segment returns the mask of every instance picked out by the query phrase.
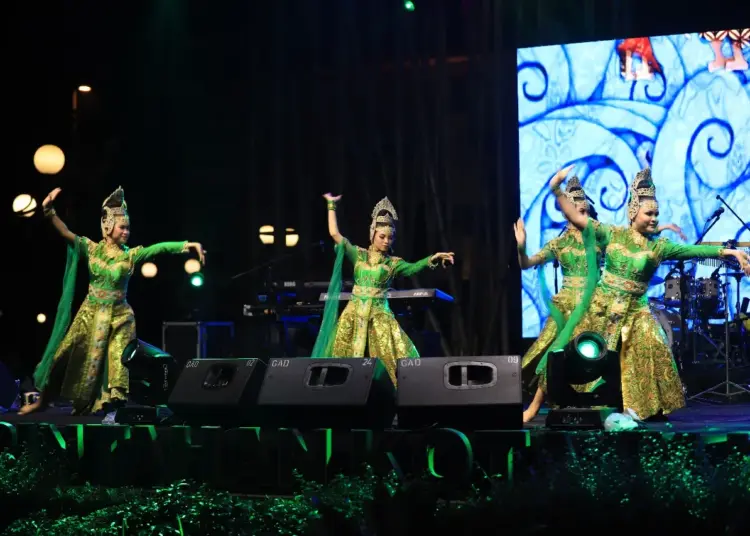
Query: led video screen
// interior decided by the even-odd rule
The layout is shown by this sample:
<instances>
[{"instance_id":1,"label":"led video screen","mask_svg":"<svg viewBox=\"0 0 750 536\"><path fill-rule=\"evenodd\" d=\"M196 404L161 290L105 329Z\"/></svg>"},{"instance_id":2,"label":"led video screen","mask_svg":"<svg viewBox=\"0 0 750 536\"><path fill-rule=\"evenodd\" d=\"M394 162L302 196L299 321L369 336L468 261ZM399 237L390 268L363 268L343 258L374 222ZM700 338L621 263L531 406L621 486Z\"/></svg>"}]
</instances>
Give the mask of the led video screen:
<instances>
[{"instance_id":1,"label":"led video screen","mask_svg":"<svg viewBox=\"0 0 750 536\"><path fill-rule=\"evenodd\" d=\"M718 195L747 223L750 218L750 28L653 37L644 37L519 49L517 53L521 214L527 230L527 250L530 256L563 231L566 223L546 185L557 169L575 163L573 174L578 175L602 222L627 226L627 197L629 182L642 167L650 164L660 204L660 223L675 223L683 229L689 243L695 243L712 214L723 206ZM523 337L536 337L548 314L535 269L522 271ZM704 237L703 242L750 241L750 231L727 209ZM689 265L694 277L710 278L718 266L698 263ZM543 268L549 290L555 292L555 268L550 263ZM737 279L730 277L729 302L732 317L737 295ZM651 286L648 296L659 299L665 293L664 283ZM750 296L750 281L746 277L740 281L740 296ZM663 264L656 275L664 279L671 268ZM680 242L680 237L666 230L664 236ZM562 274L558 272L558 286L562 287Z\"/></svg>"}]
</instances>

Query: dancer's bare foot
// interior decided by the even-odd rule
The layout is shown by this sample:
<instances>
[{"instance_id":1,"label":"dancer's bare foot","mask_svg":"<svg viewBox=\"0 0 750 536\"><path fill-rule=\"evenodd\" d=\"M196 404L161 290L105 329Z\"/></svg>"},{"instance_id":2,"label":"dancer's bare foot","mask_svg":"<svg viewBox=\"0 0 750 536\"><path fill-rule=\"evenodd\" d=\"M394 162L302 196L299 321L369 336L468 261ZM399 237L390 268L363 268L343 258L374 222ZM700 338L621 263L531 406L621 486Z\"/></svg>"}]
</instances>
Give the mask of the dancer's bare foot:
<instances>
[{"instance_id":1,"label":"dancer's bare foot","mask_svg":"<svg viewBox=\"0 0 750 536\"><path fill-rule=\"evenodd\" d=\"M527 423L533 420L539 412L540 406L535 407L534 408L532 404L528 409L523 412L523 423Z\"/></svg>"},{"instance_id":2,"label":"dancer's bare foot","mask_svg":"<svg viewBox=\"0 0 750 536\"><path fill-rule=\"evenodd\" d=\"M39 411L43 409L43 402L41 397L39 397L36 402L22 406L19 410L17 414L20 415L24 415Z\"/></svg>"}]
</instances>

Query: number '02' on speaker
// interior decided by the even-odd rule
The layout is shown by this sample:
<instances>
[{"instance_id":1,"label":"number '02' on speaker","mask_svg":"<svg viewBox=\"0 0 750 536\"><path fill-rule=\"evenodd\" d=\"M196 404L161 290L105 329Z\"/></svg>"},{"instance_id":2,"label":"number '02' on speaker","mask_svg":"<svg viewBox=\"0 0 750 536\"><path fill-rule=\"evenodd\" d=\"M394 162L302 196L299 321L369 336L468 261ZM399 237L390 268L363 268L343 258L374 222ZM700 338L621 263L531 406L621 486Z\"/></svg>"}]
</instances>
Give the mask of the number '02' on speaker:
<instances>
[{"instance_id":1,"label":"number '02' on speaker","mask_svg":"<svg viewBox=\"0 0 750 536\"><path fill-rule=\"evenodd\" d=\"M259 419L255 411L258 393L263 380L264 372L263 362L258 359L195 359L187 362L170 395L167 406L175 415L175 420L202 424L259 425Z\"/></svg>"},{"instance_id":2,"label":"number '02' on speaker","mask_svg":"<svg viewBox=\"0 0 750 536\"><path fill-rule=\"evenodd\" d=\"M377 358L306 358L284 359L270 359L257 404L265 417L266 425L273 426L299 428L383 428L392 424L395 413L395 402L394 387L384 366Z\"/></svg>"},{"instance_id":3,"label":"number '02' on speaker","mask_svg":"<svg viewBox=\"0 0 750 536\"><path fill-rule=\"evenodd\" d=\"M398 424L400 428L420 428L434 425L464 430L491 429L518 429L522 427L522 398L520 356L480 356L476 357L465 357L402 359L398 361L398 383L397 402Z\"/></svg>"}]
</instances>

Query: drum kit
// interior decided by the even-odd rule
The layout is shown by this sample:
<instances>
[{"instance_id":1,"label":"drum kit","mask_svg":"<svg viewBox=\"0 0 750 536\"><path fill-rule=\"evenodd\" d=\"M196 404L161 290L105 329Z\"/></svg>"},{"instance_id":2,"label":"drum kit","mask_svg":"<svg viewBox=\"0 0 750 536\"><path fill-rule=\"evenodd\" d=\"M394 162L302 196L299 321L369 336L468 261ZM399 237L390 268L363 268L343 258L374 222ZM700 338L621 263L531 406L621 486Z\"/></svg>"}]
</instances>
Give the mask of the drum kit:
<instances>
[{"instance_id":1,"label":"drum kit","mask_svg":"<svg viewBox=\"0 0 750 536\"><path fill-rule=\"evenodd\" d=\"M725 259L695 259L671 262L672 268L664 279L656 277L651 280L651 285L664 283L664 295L649 300L652 313L664 330L681 373L694 365L720 364L726 368L726 380L720 384L691 396L691 400L710 394L731 398L741 394L750 394L750 389L731 381L729 375L730 369L750 365L749 356L750 339L746 326L748 299L740 300L740 285L744 274L734 259ZM750 248L750 242L731 241L727 243L704 242L703 245L722 245L726 247ZM710 277L694 277L695 269L700 265L716 268ZM735 287L736 303L729 303L729 290L734 283Z\"/></svg>"}]
</instances>

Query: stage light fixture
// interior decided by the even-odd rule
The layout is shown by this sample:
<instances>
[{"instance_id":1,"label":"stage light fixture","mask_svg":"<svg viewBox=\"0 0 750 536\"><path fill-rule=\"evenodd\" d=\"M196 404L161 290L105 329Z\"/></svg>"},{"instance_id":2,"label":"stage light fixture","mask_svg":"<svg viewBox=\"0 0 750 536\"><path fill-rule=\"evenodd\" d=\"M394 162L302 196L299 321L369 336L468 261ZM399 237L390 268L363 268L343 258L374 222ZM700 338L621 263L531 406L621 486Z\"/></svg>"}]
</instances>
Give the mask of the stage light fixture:
<instances>
[{"instance_id":1,"label":"stage light fixture","mask_svg":"<svg viewBox=\"0 0 750 536\"><path fill-rule=\"evenodd\" d=\"M27 218L33 216L38 205L35 199L30 194L20 194L13 200L13 211L16 215Z\"/></svg>"},{"instance_id":2,"label":"stage light fixture","mask_svg":"<svg viewBox=\"0 0 750 536\"><path fill-rule=\"evenodd\" d=\"M196 287L200 287L203 286L204 282L204 277L202 273L199 272L192 275L190 281L192 286Z\"/></svg>"},{"instance_id":3,"label":"stage light fixture","mask_svg":"<svg viewBox=\"0 0 750 536\"><path fill-rule=\"evenodd\" d=\"M566 368L565 372L568 383L581 384L595 380L606 371L607 361L609 354L606 343L603 337L597 333L591 332L584 332L573 339L565 348Z\"/></svg>"},{"instance_id":4,"label":"stage light fixture","mask_svg":"<svg viewBox=\"0 0 750 536\"><path fill-rule=\"evenodd\" d=\"M141 270L143 277L148 278L153 278L157 275L158 271L157 267L154 263L148 262L142 265Z\"/></svg>"},{"instance_id":5,"label":"stage light fixture","mask_svg":"<svg viewBox=\"0 0 750 536\"><path fill-rule=\"evenodd\" d=\"M158 413L155 406L166 404L180 370L177 360L167 352L141 340L135 339L127 345L121 358L122 364L128 369L130 378L130 386L129 399L136 404L150 407L144 408L122 408L117 411L116 422L151 422L157 419Z\"/></svg>"},{"instance_id":6,"label":"stage light fixture","mask_svg":"<svg viewBox=\"0 0 750 536\"><path fill-rule=\"evenodd\" d=\"M415 3L409 0L405 0L403 4L405 10L412 12L415 10Z\"/></svg>"},{"instance_id":7,"label":"stage light fixture","mask_svg":"<svg viewBox=\"0 0 750 536\"><path fill-rule=\"evenodd\" d=\"M38 148L34 155L33 161L36 169L43 174L53 175L59 173L65 165L65 156L62 150L58 146L47 144Z\"/></svg>"},{"instance_id":8,"label":"stage light fixture","mask_svg":"<svg viewBox=\"0 0 750 536\"><path fill-rule=\"evenodd\" d=\"M201 270L201 266L200 262L196 259L187 259L184 264L184 269L186 273L191 275L196 273Z\"/></svg>"},{"instance_id":9,"label":"stage light fixture","mask_svg":"<svg viewBox=\"0 0 750 536\"><path fill-rule=\"evenodd\" d=\"M293 228L286 228L286 232L285 243L286 247L293 247L297 245L299 241L299 234L297 234Z\"/></svg>"},{"instance_id":10,"label":"stage light fixture","mask_svg":"<svg viewBox=\"0 0 750 536\"><path fill-rule=\"evenodd\" d=\"M262 225L259 230L259 237L261 241L264 245L273 245L275 240L274 235L274 227L271 225Z\"/></svg>"},{"instance_id":11,"label":"stage light fixture","mask_svg":"<svg viewBox=\"0 0 750 536\"><path fill-rule=\"evenodd\" d=\"M609 350L603 337L596 332L584 332L568 343L564 349L549 353L547 365L547 383L549 403L555 408L548 413L546 425L551 428L603 428L604 419L610 414L621 409L622 403L619 356L617 352ZM587 384L598 380L597 385L588 393L579 393L571 386Z\"/></svg>"},{"instance_id":12,"label":"stage light fixture","mask_svg":"<svg viewBox=\"0 0 750 536\"><path fill-rule=\"evenodd\" d=\"M83 93L87 93L92 91L92 89L90 86L86 85L79 85L78 87L78 91Z\"/></svg>"},{"instance_id":13,"label":"stage light fixture","mask_svg":"<svg viewBox=\"0 0 750 536\"><path fill-rule=\"evenodd\" d=\"M46 315L43 313L39 313L36 318L37 322L40 324L42 324L46 322Z\"/></svg>"}]
</instances>

